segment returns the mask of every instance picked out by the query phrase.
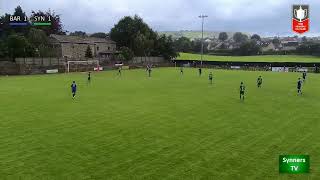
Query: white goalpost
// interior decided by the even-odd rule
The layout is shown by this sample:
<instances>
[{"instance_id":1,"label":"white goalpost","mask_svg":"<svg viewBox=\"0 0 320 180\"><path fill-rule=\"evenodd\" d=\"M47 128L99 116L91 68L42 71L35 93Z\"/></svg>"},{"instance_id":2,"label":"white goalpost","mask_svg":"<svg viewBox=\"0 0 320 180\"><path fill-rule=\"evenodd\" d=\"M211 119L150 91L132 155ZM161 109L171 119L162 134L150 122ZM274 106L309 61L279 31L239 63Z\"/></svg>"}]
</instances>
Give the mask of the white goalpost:
<instances>
[{"instance_id":1,"label":"white goalpost","mask_svg":"<svg viewBox=\"0 0 320 180\"><path fill-rule=\"evenodd\" d=\"M89 60L87 61L67 61L67 70L68 74L70 72L78 72L78 70L83 71L83 69L85 69L84 71L91 71L98 70L98 71L102 69L100 69L99 60ZM79 67L80 65L80 69ZM72 71L73 70L75 71Z\"/></svg>"}]
</instances>

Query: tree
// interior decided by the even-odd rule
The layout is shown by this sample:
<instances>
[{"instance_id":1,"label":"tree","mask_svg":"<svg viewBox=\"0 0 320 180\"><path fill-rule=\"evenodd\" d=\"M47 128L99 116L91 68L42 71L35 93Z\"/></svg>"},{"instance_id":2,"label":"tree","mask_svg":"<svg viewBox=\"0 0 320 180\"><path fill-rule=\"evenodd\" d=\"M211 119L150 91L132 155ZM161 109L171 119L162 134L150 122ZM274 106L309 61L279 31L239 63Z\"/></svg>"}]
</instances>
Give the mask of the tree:
<instances>
[{"instance_id":1,"label":"tree","mask_svg":"<svg viewBox=\"0 0 320 180\"><path fill-rule=\"evenodd\" d=\"M126 60L124 56L120 53L121 54L118 54L115 56L117 61L121 61L121 62L125 60Z\"/></svg>"},{"instance_id":2,"label":"tree","mask_svg":"<svg viewBox=\"0 0 320 180\"><path fill-rule=\"evenodd\" d=\"M17 6L15 9L15 11L13 15L16 16L20 16L22 18L26 16L25 12L22 10L21 6Z\"/></svg>"},{"instance_id":3,"label":"tree","mask_svg":"<svg viewBox=\"0 0 320 180\"><path fill-rule=\"evenodd\" d=\"M192 41L191 46L192 51L196 53L201 53L202 46L202 42L201 39L196 39ZM207 42L203 42L203 52L206 53L208 52L208 44Z\"/></svg>"},{"instance_id":4,"label":"tree","mask_svg":"<svg viewBox=\"0 0 320 180\"><path fill-rule=\"evenodd\" d=\"M164 58L169 60L178 56L178 53L175 51L172 38L171 36L167 36L163 34L163 35L158 36L157 41L155 41L155 54L153 55L160 56L164 57Z\"/></svg>"},{"instance_id":5,"label":"tree","mask_svg":"<svg viewBox=\"0 0 320 180\"><path fill-rule=\"evenodd\" d=\"M192 48L192 51L198 53L202 52L201 51L202 46L201 41L202 40L198 40L196 39L192 41L192 46L191 44Z\"/></svg>"},{"instance_id":6,"label":"tree","mask_svg":"<svg viewBox=\"0 0 320 180\"><path fill-rule=\"evenodd\" d=\"M90 35L90 37L103 38L107 38L108 36L108 34L107 33L99 32L98 33L94 33Z\"/></svg>"},{"instance_id":7,"label":"tree","mask_svg":"<svg viewBox=\"0 0 320 180\"><path fill-rule=\"evenodd\" d=\"M302 44L298 47L296 51L300 54L307 55L315 55L319 56L320 54L320 44L316 42L313 42L309 41L311 42L306 42Z\"/></svg>"},{"instance_id":8,"label":"tree","mask_svg":"<svg viewBox=\"0 0 320 180\"><path fill-rule=\"evenodd\" d=\"M257 34L255 34L251 36L251 40L261 41L261 37Z\"/></svg>"},{"instance_id":9,"label":"tree","mask_svg":"<svg viewBox=\"0 0 320 180\"><path fill-rule=\"evenodd\" d=\"M31 18L29 19L34 19L35 16L41 16L50 17L51 22L51 26L36 26L36 28L41 29L48 35L53 34L65 35L66 34L63 30L63 26L60 17L61 16L54 13L56 12L49 10L45 12L38 10L40 11L36 11L38 12L32 11ZM48 22L48 19L47 20Z\"/></svg>"},{"instance_id":10,"label":"tree","mask_svg":"<svg viewBox=\"0 0 320 180\"><path fill-rule=\"evenodd\" d=\"M76 32L72 32L68 35L73 36L86 37L87 37L87 36L86 32L80 31L74 31Z\"/></svg>"},{"instance_id":11,"label":"tree","mask_svg":"<svg viewBox=\"0 0 320 180\"><path fill-rule=\"evenodd\" d=\"M139 56L162 56L166 58L176 57L177 54L174 48L173 41L171 37L164 36L160 36L149 27L139 16L135 15L134 17L127 16L123 18L111 29L110 34L111 39L115 41L119 47L123 47L123 46L127 47L133 51L134 55Z\"/></svg>"},{"instance_id":12,"label":"tree","mask_svg":"<svg viewBox=\"0 0 320 180\"><path fill-rule=\"evenodd\" d=\"M156 39L157 35L139 16L135 15L134 17L127 16L123 18L111 29L110 34L111 39L115 41L119 47L125 46L128 47L132 50L133 50L135 55L141 55L143 54L141 48L146 47L143 45L147 44L151 44L152 46L152 40Z\"/></svg>"},{"instance_id":13,"label":"tree","mask_svg":"<svg viewBox=\"0 0 320 180\"><path fill-rule=\"evenodd\" d=\"M228 39L228 34L225 32L220 32L219 35L219 40L224 41Z\"/></svg>"},{"instance_id":14,"label":"tree","mask_svg":"<svg viewBox=\"0 0 320 180\"><path fill-rule=\"evenodd\" d=\"M127 61L128 61L133 59L134 55L133 51L129 48L127 47L121 47L120 49L120 53L123 59Z\"/></svg>"},{"instance_id":15,"label":"tree","mask_svg":"<svg viewBox=\"0 0 320 180\"><path fill-rule=\"evenodd\" d=\"M29 32L27 37L29 42L34 46L34 47L39 48L40 45L44 46L48 45L48 43L49 41L47 36L43 30L34 28L31 28Z\"/></svg>"},{"instance_id":16,"label":"tree","mask_svg":"<svg viewBox=\"0 0 320 180\"><path fill-rule=\"evenodd\" d=\"M143 34L142 35L139 31L138 33L134 39L134 43L133 50L135 53L135 55L140 56L146 56L146 48L149 48L146 45L147 41L147 37Z\"/></svg>"},{"instance_id":17,"label":"tree","mask_svg":"<svg viewBox=\"0 0 320 180\"><path fill-rule=\"evenodd\" d=\"M26 13L22 10L21 6L17 6L15 9L14 13L12 14L15 16L20 16L22 22L23 21L24 23L24 18L26 17ZM14 32L24 35L26 35L28 32L30 28L30 26L21 26L23 27L16 28L15 27Z\"/></svg>"},{"instance_id":18,"label":"tree","mask_svg":"<svg viewBox=\"0 0 320 180\"><path fill-rule=\"evenodd\" d=\"M13 27L9 25L10 21L10 16L12 15L16 16L20 16L20 21L24 22L24 19L26 16L25 12L22 10L21 6L17 6L15 9L13 14L9 14L5 13L6 14L2 16L1 15L0 20L2 24L0 25L2 30L0 32L0 38L2 39L6 39L10 34L17 33L21 35L27 35L30 28L30 26L21 26L17 28L11 28Z\"/></svg>"},{"instance_id":19,"label":"tree","mask_svg":"<svg viewBox=\"0 0 320 180\"><path fill-rule=\"evenodd\" d=\"M247 41L248 40L248 36L244 34L243 34L240 32L236 32L233 36L233 40L237 43L243 43Z\"/></svg>"},{"instance_id":20,"label":"tree","mask_svg":"<svg viewBox=\"0 0 320 180\"><path fill-rule=\"evenodd\" d=\"M39 16L39 15L43 16L50 17L52 25L50 26L25 26L13 28L9 25L10 17L11 14L6 14L0 17L1 26L0 37L0 56L12 57L14 59L17 57L34 56L36 52L40 55L44 55L52 53L52 48L47 45L49 40L48 35L51 34L65 34L62 30L62 25L60 21L60 16L50 11L44 12L40 11L36 12L32 11L32 15L29 19L32 21L36 15ZM24 17L26 17L26 13L22 9L20 6L18 6L12 15L19 16L24 23ZM49 17L45 20L49 21Z\"/></svg>"},{"instance_id":21,"label":"tree","mask_svg":"<svg viewBox=\"0 0 320 180\"><path fill-rule=\"evenodd\" d=\"M30 43L33 48L37 49L37 52L41 57L48 56L49 52L52 51L52 48L49 48L49 39L43 30L34 28L31 28L27 36L27 39L29 43Z\"/></svg>"},{"instance_id":22,"label":"tree","mask_svg":"<svg viewBox=\"0 0 320 180\"><path fill-rule=\"evenodd\" d=\"M92 50L91 49L89 45L88 45L85 53L85 57L88 58L93 58Z\"/></svg>"},{"instance_id":23,"label":"tree","mask_svg":"<svg viewBox=\"0 0 320 180\"><path fill-rule=\"evenodd\" d=\"M7 44L9 56L13 58L13 60L17 57L33 56L34 54L34 49L24 36L19 35L15 34L11 34L13 35L9 35L7 40Z\"/></svg>"},{"instance_id":24,"label":"tree","mask_svg":"<svg viewBox=\"0 0 320 180\"><path fill-rule=\"evenodd\" d=\"M191 42L189 38L185 37L180 37L180 38L174 41L174 47L177 52L190 52L191 50L192 43Z\"/></svg>"},{"instance_id":25,"label":"tree","mask_svg":"<svg viewBox=\"0 0 320 180\"><path fill-rule=\"evenodd\" d=\"M5 39L10 32L11 31L13 31L13 28L10 27L9 22L9 17L10 15L6 13L5 15L1 16L0 17L0 29L1 27L0 35L0 39Z\"/></svg>"},{"instance_id":26,"label":"tree","mask_svg":"<svg viewBox=\"0 0 320 180\"><path fill-rule=\"evenodd\" d=\"M241 44L239 48L235 49L234 49L233 53L235 54L233 55L239 55L243 56L256 55L260 52L260 46L257 45L255 40L252 40L245 42Z\"/></svg>"},{"instance_id":27,"label":"tree","mask_svg":"<svg viewBox=\"0 0 320 180\"><path fill-rule=\"evenodd\" d=\"M7 44L2 40L0 38L0 57L8 57L8 52L9 54Z\"/></svg>"}]
</instances>

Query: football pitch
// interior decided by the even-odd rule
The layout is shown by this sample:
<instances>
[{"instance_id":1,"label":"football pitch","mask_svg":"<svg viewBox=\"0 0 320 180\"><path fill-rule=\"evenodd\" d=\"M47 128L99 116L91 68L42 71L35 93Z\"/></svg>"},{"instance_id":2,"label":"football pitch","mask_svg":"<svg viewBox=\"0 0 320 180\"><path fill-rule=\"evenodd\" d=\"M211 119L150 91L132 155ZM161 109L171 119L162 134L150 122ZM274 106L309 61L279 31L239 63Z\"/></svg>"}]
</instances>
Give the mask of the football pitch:
<instances>
[{"instance_id":1,"label":"football pitch","mask_svg":"<svg viewBox=\"0 0 320 180\"><path fill-rule=\"evenodd\" d=\"M85 73L0 77L1 116L0 137L0 179L171 179L315 179L320 176L320 75L309 73L301 96L297 96L296 85L300 73L255 72L237 71L213 70L214 83L209 85L208 74L211 70L204 69L203 75L199 78L197 69L185 68L183 77L177 68L154 68L152 74L152 78L148 78L145 70L124 70L121 78L117 76L115 71L93 73L91 85L87 85ZM279 174L279 154L303 154L310 155L310 173L297 175ZM239 85L242 80L246 86L246 98L244 102L239 100ZM78 83L78 93L76 99L71 98L70 84L74 80ZM260 74L264 78L261 90L256 87L256 79Z\"/></svg>"}]
</instances>

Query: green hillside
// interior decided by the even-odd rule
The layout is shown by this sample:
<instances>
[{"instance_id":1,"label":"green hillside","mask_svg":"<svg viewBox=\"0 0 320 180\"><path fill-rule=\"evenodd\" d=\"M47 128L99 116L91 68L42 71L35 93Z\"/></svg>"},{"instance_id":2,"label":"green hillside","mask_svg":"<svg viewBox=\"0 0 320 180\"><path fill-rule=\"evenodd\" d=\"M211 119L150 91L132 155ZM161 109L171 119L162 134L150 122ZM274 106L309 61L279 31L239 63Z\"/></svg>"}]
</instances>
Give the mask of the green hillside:
<instances>
[{"instance_id":1,"label":"green hillside","mask_svg":"<svg viewBox=\"0 0 320 180\"><path fill-rule=\"evenodd\" d=\"M197 39L201 38L202 33L200 32L202 31L164 31L162 32L158 32L161 34L171 35L173 38L186 37L193 40L193 39ZM204 34L204 38L218 38L220 32L210 31L205 31ZM231 37L233 36L234 32L227 32L228 36Z\"/></svg>"},{"instance_id":2,"label":"green hillside","mask_svg":"<svg viewBox=\"0 0 320 180\"><path fill-rule=\"evenodd\" d=\"M305 62L309 63L320 62L320 57L310 56L288 55L276 55L256 56L220 56L208 55L204 55L203 58L204 61L228 61L249 62ZM180 56L176 58L178 59L176 60L200 60L202 55L198 54L184 53L180 53Z\"/></svg>"}]
</instances>

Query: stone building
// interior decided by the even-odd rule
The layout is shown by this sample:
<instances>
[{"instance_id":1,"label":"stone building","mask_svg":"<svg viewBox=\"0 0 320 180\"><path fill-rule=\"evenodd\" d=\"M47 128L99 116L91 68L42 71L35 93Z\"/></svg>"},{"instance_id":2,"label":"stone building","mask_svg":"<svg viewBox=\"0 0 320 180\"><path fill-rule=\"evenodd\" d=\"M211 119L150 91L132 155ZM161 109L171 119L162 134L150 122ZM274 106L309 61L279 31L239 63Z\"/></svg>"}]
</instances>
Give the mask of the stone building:
<instances>
[{"instance_id":1,"label":"stone building","mask_svg":"<svg viewBox=\"0 0 320 180\"><path fill-rule=\"evenodd\" d=\"M54 34L50 35L50 41L54 47L58 49L58 56L66 58L77 59L81 59L85 58L85 53L88 46L91 48L91 51L94 57L100 57L109 59L113 57L113 56L116 52L116 44L115 42L111 40L106 38L84 37L75 36L61 35L57 35Z\"/></svg>"}]
</instances>

